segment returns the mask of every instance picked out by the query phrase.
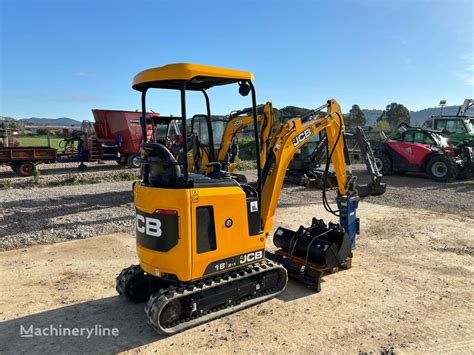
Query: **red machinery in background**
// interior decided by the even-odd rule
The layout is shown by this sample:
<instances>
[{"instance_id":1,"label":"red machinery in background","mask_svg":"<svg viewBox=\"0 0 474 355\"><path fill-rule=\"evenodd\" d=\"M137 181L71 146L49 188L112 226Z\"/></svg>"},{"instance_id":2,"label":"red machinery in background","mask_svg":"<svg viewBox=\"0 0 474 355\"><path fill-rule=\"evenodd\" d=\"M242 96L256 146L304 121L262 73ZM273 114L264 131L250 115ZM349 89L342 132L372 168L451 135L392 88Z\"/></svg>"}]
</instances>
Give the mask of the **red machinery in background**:
<instances>
[{"instance_id":1,"label":"red machinery in background","mask_svg":"<svg viewBox=\"0 0 474 355\"><path fill-rule=\"evenodd\" d=\"M81 137L74 137L79 143L78 151L81 163L80 168L85 168L84 162L92 162L101 160L112 159L116 160L118 164L136 168L141 167L138 161L139 155L140 145L142 141L142 135L140 124L141 112L132 111L92 109L92 111L95 121L93 125L95 132L95 137L92 133L91 124L87 121L83 121L80 133ZM158 117L159 113L147 112L147 118L154 117ZM147 132L148 140L152 134L151 124Z\"/></svg>"},{"instance_id":2,"label":"red machinery in background","mask_svg":"<svg viewBox=\"0 0 474 355\"><path fill-rule=\"evenodd\" d=\"M87 120L83 121L80 129L63 128L64 139L59 144L61 150L51 147L49 134L47 146L35 146L19 147L19 142L9 137L8 129L0 129L0 165L10 165L17 175L24 176L29 176L33 174L38 163L46 163L80 161L79 169L84 171L86 162L98 162L102 160L116 160L118 164L136 168L140 167L139 159L140 147L142 140L142 134L140 122L141 112L134 111L108 110L93 109L92 112L95 120L93 124ZM148 112L146 116L148 121L147 128L147 141L151 139L153 132L151 119L161 116L157 113ZM164 123L172 122L170 118L165 118Z\"/></svg>"},{"instance_id":3,"label":"red machinery in background","mask_svg":"<svg viewBox=\"0 0 474 355\"><path fill-rule=\"evenodd\" d=\"M140 145L142 141L142 134L140 126L140 122L141 112L131 111L107 110L93 109L92 112L95 120L94 127L101 152L103 157L111 156L115 155L117 161L121 166L126 164L130 167L138 168L141 165L136 161L139 156ZM146 117L158 117L159 113L148 112ZM151 124L146 135L150 137L152 133ZM90 150L93 154L94 149Z\"/></svg>"}]
</instances>

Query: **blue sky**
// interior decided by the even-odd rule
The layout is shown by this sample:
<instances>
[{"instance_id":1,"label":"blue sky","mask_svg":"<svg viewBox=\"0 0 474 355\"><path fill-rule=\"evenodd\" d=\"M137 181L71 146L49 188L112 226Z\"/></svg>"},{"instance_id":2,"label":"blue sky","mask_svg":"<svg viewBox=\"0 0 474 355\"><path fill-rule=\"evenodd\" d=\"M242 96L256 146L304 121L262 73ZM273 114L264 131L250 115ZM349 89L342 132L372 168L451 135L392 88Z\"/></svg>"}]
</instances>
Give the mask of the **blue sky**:
<instances>
[{"instance_id":1,"label":"blue sky","mask_svg":"<svg viewBox=\"0 0 474 355\"><path fill-rule=\"evenodd\" d=\"M331 98L336 98L347 112L354 102L365 108L381 108L393 101L402 103L412 110L435 106L441 98L454 105L474 95L473 2L460 0L440 1L249 1L201 1L40 0L0 0L1 28L0 115L17 117L70 117L78 120L91 119L91 108L139 109L139 94L130 88L133 76L143 69L175 62L192 62L248 70L255 74L258 102L272 101L275 107L294 105L313 108ZM223 114L249 104L232 89L211 89L213 113ZM160 92L151 102L151 109L165 114L179 114L177 94ZM201 97L190 97L191 110L202 111Z\"/></svg>"}]
</instances>

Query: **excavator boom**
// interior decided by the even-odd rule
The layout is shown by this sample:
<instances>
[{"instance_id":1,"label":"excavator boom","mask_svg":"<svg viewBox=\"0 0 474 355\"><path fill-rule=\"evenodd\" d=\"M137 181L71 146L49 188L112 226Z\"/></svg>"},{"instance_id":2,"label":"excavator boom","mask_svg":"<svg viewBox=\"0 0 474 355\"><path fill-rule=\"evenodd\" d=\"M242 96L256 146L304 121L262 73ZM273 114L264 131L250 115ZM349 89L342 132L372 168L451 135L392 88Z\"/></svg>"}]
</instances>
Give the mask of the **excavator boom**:
<instances>
[{"instance_id":1,"label":"excavator boom","mask_svg":"<svg viewBox=\"0 0 474 355\"><path fill-rule=\"evenodd\" d=\"M464 116L469 109L473 106L474 106L474 99L465 99L463 103L458 109L457 116Z\"/></svg>"},{"instance_id":2,"label":"excavator boom","mask_svg":"<svg viewBox=\"0 0 474 355\"><path fill-rule=\"evenodd\" d=\"M274 253L266 252L267 258L280 263L286 268L289 276L297 279L315 290L320 292L322 276L340 269L345 269L351 266L351 251L355 246L356 236L359 232L359 220L356 215L359 199L354 186L355 179L349 171L350 167L344 136L344 123L340 105L334 100L329 100L326 104L302 117L298 117L289 121L278 128L270 144L266 163L262 173L262 191L261 208L262 228L267 234L272 228L272 221L278 201L287 167L293 156L303 144L324 129L327 141L328 160L324 176L325 182L328 176L329 160L333 163L337 184L338 193L336 199L338 210L333 210L326 199L326 190L323 188L323 205L327 211L339 217L339 224L331 223L325 224L323 220L314 218L309 227L300 226L296 232L280 226L274 234L273 241L276 247L280 248ZM327 112L321 112L323 108L327 108Z\"/></svg>"},{"instance_id":3,"label":"excavator boom","mask_svg":"<svg viewBox=\"0 0 474 355\"><path fill-rule=\"evenodd\" d=\"M326 131L328 146L337 179L339 196L347 196L350 190L352 181L347 172L346 157L344 141L344 122L339 104L334 100L329 100L327 104L311 112L311 115L307 115L290 120L279 128L275 133L270 144L267 159L262 174L262 181L261 218L263 222L263 230L269 232L272 227L272 219L276 209L288 165L299 148L322 130ZM320 111L327 107L326 114Z\"/></svg>"},{"instance_id":4,"label":"excavator boom","mask_svg":"<svg viewBox=\"0 0 474 355\"><path fill-rule=\"evenodd\" d=\"M252 114L252 109L248 108L240 111L235 111L230 114L222 135L221 142L217 155L217 160L226 171L229 167L229 160L228 155L231 150L231 147L237 134L247 127L254 125L254 118ZM274 121L274 116L271 101L257 107L257 119L260 127L260 151L258 156L262 165L265 163L271 132ZM208 152L199 147L199 143L200 137L195 137L190 150L192 150L191 154L188 154L188 162L191 167L193 172L198 172L211 173L214 168L206 166L209 162Z\"/></svg>"},{"instance_id":5,"label":"excavator boom","mask_svg":"<svg viewBox=\"0 0 474 355\"><path fill-rule=\"evenodd\" d=\"M386 190L386 184L381 182L382 176L378 169L376 164L376 160L374 155L370 144L366 137L364 130L359 126L357 126L354 136L356 138L357 144L361 151L361 153L365 162L367 170L371 178L370 184L361 185L357 185L357 189L359 197L362 197L370 195L375 196L384 194Z\"/></svg>"},{"instance_id":6,"label":"excavator boom","mask_svg":"<svg viewBox=\"0 0 474 355\"><path fill-rule=\"evenodd\" d=\"M238 133L248 126L253 125L253 118L251 109L248 109L234 112L229 115L229 119L224 130L221 146L219 150L217 159L221 162L225 160L225 158L236 135ZM261 128L259 139L262 143L260 147L259 158L262 165L265 163L267 153L267 149L270 139L271 130L274 122L274 116L271 102L268 102L263 105L257 106L257 119Z\"/></svg>"}]
</instances>

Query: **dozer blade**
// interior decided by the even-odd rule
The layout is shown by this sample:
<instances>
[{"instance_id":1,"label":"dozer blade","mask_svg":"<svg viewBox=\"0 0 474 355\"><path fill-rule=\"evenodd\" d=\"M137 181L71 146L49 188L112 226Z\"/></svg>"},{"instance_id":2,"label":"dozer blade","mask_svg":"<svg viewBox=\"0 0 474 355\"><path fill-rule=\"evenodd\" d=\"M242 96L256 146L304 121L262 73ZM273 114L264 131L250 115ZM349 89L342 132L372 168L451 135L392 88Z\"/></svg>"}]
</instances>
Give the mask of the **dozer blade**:
<instances>
[{"instance_id":1,"label":"dozer blade","mask_svg":"<svg viewBox=\"0 0 474 355\"><path fill-rule=\"evenodd\" d=\"M282 227L278 228L273 238L274 243L279 249L274 254L267 252L267 258L280 263L286 268L290 276L300 281L319 292L321 280L322 276L342 269L346 269L350 267L352 254L351 249L351 239L342 229L339 224L330 223L327 225L321 220L313 218L311 226L307 228L301 226L296 232Z\"/></svg>"},{"instance_id":2,"label":"dozer blade","mask_svg":"<svg viewBox=\"0 0 474 355\"><path fill-rule=\"evenodd\" d=\"M240 310L274 297L285 289L288 278L286 270L280 265L269 260L264 261L233 271L210 278L176 287L172 286L158 291L151 296L145 308L147 322L159 333L163 335L170 335Z\"/></svg>"},{"instance_id":3,"label":"dozer blade","mask_svg":"<svg viewBox=\"0 0 474 355\"><path fill-rule=\"evenodd\" d=\"M330 172L328 173L326 181L325 182L324 175L325 175L323 170L315 169L308 173L308 184L307 182L308 187L313 188L323 189L324 188L329 189L333 189L337 187L337 180L336 176L334 172Z\"/></svg>"},{"instance_id":4,"label":"dozer blade","mask_svg":"<svg viewBox=\"0 0 474 355\"><path fill-rule=\"evenodd\" d=\"M286 173L284 180L285 183L296 185L304 185L307 183L308 179L307 175L303 172L302 171L288 170Z\"/></svg>"},{"instance_id":5,"label":"dozer blade","mask_svg":"<svg viewBox=\"0 0 474 355\"><path fill-rule=\"evenodd\" d=\"M386 184L384 183L372 184L374 183L368 183L370 184L357 185L356 188L359 197L372 196L376 196L384 194L386 191Z\"/></svg>"}]
</instances>

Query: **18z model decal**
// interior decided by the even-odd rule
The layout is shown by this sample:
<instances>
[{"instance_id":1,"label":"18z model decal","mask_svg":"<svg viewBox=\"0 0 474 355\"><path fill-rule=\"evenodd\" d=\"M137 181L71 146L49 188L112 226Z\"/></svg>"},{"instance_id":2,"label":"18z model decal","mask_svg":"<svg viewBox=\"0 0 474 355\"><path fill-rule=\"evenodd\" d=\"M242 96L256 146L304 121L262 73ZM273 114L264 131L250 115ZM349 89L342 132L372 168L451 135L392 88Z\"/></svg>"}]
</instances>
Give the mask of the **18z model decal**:
<instances>
[{"instance_id":1,"label":"18z model decal","mask_svg":"<svg viewBox=\"0 0 474 355\"><path fill-rule=\"evenodd\" d=\"M205 270L204 275L206 275L218 272L256 261L264 258L264 249L259 250L219 260L211 263L207 266Z\"/></svg>"}]
</instances>

